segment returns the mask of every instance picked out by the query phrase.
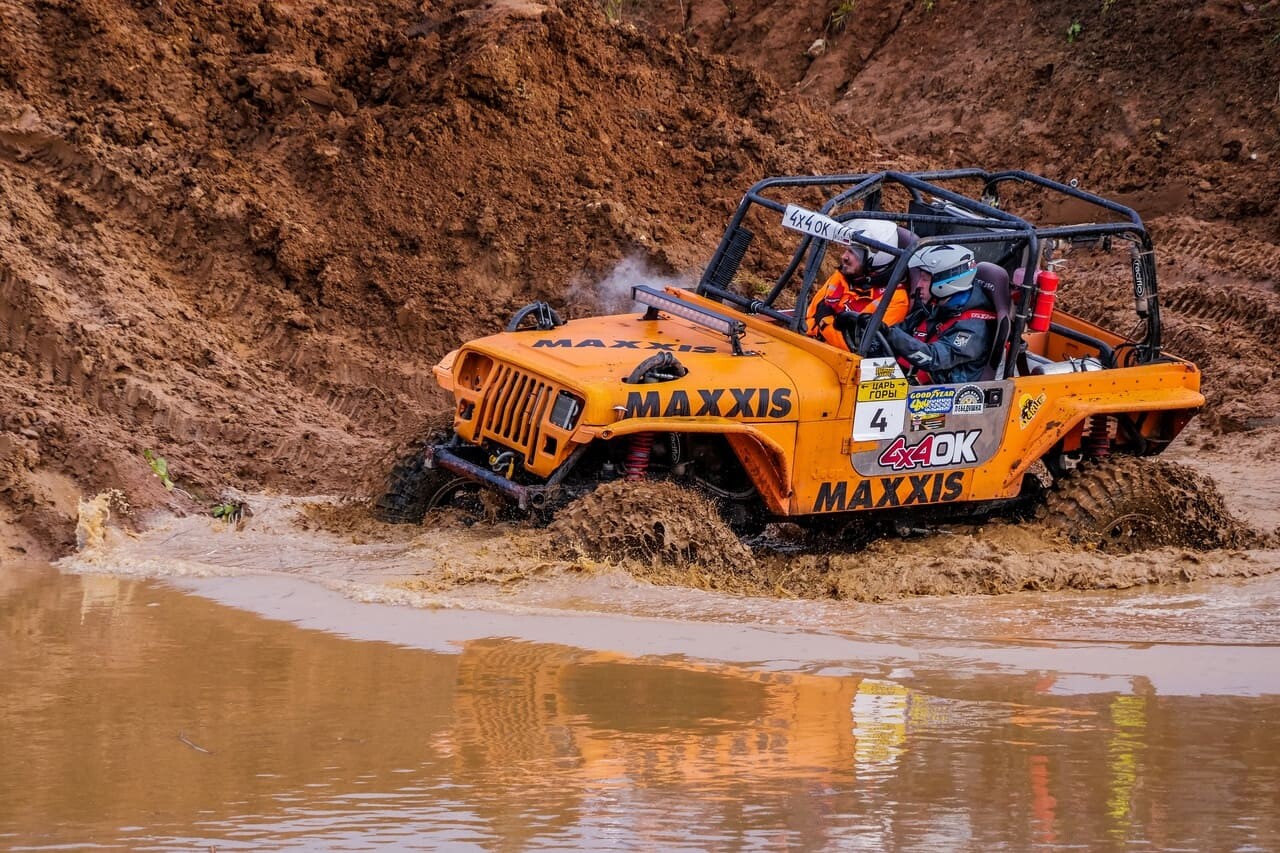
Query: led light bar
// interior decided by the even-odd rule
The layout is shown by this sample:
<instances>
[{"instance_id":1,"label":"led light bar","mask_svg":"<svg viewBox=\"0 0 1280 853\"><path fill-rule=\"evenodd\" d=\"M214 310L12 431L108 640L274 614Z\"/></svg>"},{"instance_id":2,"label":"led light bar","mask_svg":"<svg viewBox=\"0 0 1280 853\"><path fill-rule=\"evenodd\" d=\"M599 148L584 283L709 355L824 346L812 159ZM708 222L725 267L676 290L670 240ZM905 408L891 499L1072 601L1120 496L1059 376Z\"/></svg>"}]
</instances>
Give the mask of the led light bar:
<instances>
[{"instance_id":1,"label":"led light bar","mask_svg":"<svg viewBox=\"0 0 1280 853\"><path fill-rule=\"evenodd\" d=\"M631 296L634 301L648 307L643 319L650 320L658 320L658 311L668 313L727 336L730 341L735 355L743 355L740 338L745 334L746 325L743 321L732 318L711 310L696 306L645 285L637 285L632 288Z\"/></svg>"}]
</instances>

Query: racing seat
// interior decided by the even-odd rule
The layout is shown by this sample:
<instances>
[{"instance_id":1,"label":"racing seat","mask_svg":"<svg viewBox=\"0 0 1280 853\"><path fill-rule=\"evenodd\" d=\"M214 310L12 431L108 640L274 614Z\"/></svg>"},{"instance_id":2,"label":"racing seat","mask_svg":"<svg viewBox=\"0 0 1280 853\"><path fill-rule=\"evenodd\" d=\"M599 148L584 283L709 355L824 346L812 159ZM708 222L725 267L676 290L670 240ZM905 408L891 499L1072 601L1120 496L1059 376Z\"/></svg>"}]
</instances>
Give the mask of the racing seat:
<instances>
[{"instance_id":1,"label":"racing seat","mask_svg":"<svg viewBox=\"0 0 1280 853\"><path fill-rule=\"evenodd\" d=\"M982 382L997 378L998 367L1004 362L1011 325L1012 302L1009 273L1003 268L995 263L984 261L976 265L976 281L986 292L992 303L996 316L996 329L981 377Z\"/></svg>"}]
</instances>

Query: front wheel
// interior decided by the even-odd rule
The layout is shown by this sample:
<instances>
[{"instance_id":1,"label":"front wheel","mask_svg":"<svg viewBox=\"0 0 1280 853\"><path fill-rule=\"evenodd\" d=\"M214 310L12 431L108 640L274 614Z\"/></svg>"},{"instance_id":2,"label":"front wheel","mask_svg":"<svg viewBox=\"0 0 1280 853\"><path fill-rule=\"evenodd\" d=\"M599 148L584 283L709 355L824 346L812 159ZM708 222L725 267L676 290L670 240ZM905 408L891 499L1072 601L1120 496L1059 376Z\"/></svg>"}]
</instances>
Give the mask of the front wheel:
<instances>
[{"instance_id":1,"label":"front wheel","mask_svg":"<svg viewBox=\"0 0 1280 853\"><path fill-rule=\"evenodd\" d=\"M563 549L595 558L628 557L650 563L684 568L689 566L732 571L749 569L755 565L754 557L729 526L720 518L714 505L697 492L668 481L631 481L619 480L602 484L560 510L550 527Z\"/></svg>"},{"instance_id":2,"label":"front wheel","mask_svg":"<svg viewBox=\"0 0 1280 853\"><path fill-rule=\"evenodd\" d=\"M380 494L374 498L374 518L389 524L421 524L424 516L437 507L457 507L468 513L468 522L485 516L485 509L480 499L480 485L449 471L426 466L426 446L447 443L453 436L453 416L441 415L415 443L415 449L396 460L388 474Z\"/></svg>"},{"instance_id":3,"label":"front wheel","mask_svg":"<svg viewBox=\"0 0 1280 853\"><path fill-rule=\"evenodd\" d=\"M434 509L453 506L483 514L483 508L480 503L478 484L445 470L427 468L425 462L425 450L419 449L395 462L387 478L383 492L374 499L373 515L380 521L399 524L420 524L427 513Z\"/></svg>"}]
</instances>

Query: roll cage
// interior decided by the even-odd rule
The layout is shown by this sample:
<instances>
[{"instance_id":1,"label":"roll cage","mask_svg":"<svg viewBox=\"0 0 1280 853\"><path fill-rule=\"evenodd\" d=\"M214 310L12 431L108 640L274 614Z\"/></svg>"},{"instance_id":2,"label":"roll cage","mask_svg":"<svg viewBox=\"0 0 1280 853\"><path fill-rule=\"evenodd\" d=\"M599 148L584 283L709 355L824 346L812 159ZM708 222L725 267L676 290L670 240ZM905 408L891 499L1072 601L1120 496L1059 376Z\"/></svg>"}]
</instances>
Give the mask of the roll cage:
<instances>
[{"instance_id":1,"label":"roll cage","mask_svg":"<svg viewBox=\"0 0 1280 853\"><path fill-rule=\"evenodd\" d=\"M817 282L830 239L803 232L788 262L763 297L740 293L733 285L755 234L745 226L749 216L765 209L786 216L791 205L775 196L811 197L817 191L825 198L815 213L841 224L855 218L887 220L910 230L920 239L912 247L900 248L843 231L835 242L861 244L870 251L888 252L894 259L887 295L904 286L910 256L929 245L959 243L973 250L977 260L996 263L1012 275L1015 294L1009 341L1021 341L1040 291L1036 272L1049 262L1058 243L1109 245L1115 239L1129 242L1135 307L1140 323L1126 364L1145 364L1161 358L1161 334L1153 244L1139 216L1133 209L1072 186L1021 170L993 172L972 168L910 173L892 171L858 174L766 178L750 188L739 204L697 287L698 294L730 305L746 313L767 316L797 332L804 333L805 309ZM1105 214L1114 220L1041 226L1002 208L1001 190L1016 186L1040 192L1031 204L1071 200L1087 211ZM874 313L858 350L865 356L891 302L884 297ZM978 200L945 185L981 183ZM778 308L779 297L795 288L795 309ZM901 210L884 210L885 195L907 199ZM1006 358L1002 377L1011 378L1018 359ZM1051 331L1074 338L1073 330L1053 323ZM1113 364L1116 355L1103 347Z\"/></svg>"}]
</instances>

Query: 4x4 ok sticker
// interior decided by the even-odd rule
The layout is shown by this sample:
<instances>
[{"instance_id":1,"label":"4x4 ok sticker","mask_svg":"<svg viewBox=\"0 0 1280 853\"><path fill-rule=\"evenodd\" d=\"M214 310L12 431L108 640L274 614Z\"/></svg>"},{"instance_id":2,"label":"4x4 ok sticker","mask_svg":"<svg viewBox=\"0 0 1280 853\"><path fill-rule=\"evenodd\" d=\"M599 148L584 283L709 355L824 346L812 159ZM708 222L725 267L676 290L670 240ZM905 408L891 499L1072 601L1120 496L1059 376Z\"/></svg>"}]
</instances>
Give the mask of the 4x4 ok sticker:
<instances>
[{"instance_id":1,"label":"4x4 ok sticker","mask_svg":"<svg viewBox=\"0 0 1280 853\"><path fill-rule=\"evenodd\" d=\"M919 468L948 467L977 463L975 444L982 433L981 429L962 432L931 433L925 436L916 444L908 446L903 436L899 436L882 452L877 461L879 465L897 471Z\"/></svg>"}]
</instances>

